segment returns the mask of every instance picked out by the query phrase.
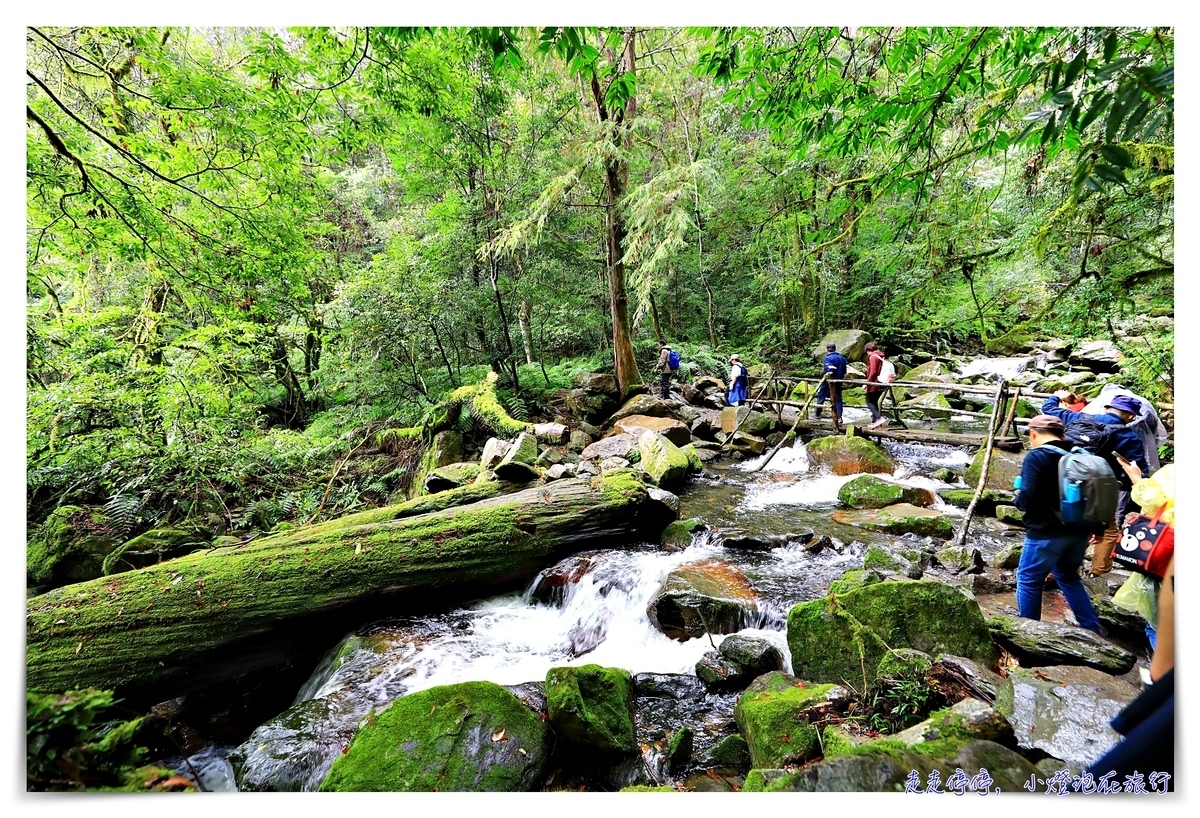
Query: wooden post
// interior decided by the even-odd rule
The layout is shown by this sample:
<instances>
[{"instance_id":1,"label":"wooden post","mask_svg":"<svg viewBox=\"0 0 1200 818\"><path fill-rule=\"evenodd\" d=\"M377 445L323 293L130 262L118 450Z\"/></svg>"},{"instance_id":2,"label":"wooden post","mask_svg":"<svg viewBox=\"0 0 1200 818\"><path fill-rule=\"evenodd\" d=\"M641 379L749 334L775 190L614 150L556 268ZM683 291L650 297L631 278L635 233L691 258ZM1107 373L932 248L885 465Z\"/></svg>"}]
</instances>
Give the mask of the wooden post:
<instances>
[{"instance_id":1,"label":"wooden post","mask_svg":"<svg viewBox=\"0 0 1200 818\"><path fill-rule=\"evenodd\" d=\"M817 391L813 390L800 410L791 428L779 442L775 445L762 462L754 471L760 471L767 465L784 443L790 439L794 440L795 435L795 431L802 419L805 418L808 407ZM779 413L782 418L783 405L780 405ZM823 382L828 376L827 373L822 379Z\"/></svg>"},{"instance_id":2,"label":"wooden post","mask_svg":"<svg viewBox=\"0 0 1200 818\"><path fill-rule=\"evenodd\" d=\"M964 518L955 536L954 542L955 546L962 546L964 542L974 511L981 496L988 476L989 469L1000 406L1000 399L1006 387L1006 381L1001 379L996 392L988 436L985 442L985 452L981 467L981 474L973 497L965 512Z\"/></svg>"}]
</instances>

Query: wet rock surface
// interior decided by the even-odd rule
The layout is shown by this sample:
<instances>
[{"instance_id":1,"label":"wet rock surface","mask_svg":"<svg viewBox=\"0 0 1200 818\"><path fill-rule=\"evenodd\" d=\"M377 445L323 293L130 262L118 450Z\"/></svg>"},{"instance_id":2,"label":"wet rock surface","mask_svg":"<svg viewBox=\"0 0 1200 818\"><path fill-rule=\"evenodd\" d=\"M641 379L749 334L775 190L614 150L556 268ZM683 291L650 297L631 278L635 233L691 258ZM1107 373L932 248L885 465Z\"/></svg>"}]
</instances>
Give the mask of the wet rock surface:
<instances>
[{"instance_id":1,"label":"wet rock surface","mask_svg":"<svg viewBox=\"0 0 1200 818\"><path fill-rule=\"evenodd\" d=\"M988 626L998 641L1019 658L1025 667L1069 664L1084 665L1116 675L1128 672L1137 661L1134 654L1105 638L1079 627L1058 622L1040 621L1001 614L987 618Z\"/></svg>"},{"instance_id":2,"label":"wet rock surface","mask_svg":"<svg viewBox=\"0 0 1200 818\"><path fill-rule=\"evenodd\" d=\"M1050 666L1033 669L1016 669L1011 672L999 689L995 707L1011 722L1019 747L1036 749L1069 763L1085 765L1095 760L1121 739L1108 723L1138 694L1137 688L1122 680L1093 668L1074 666Z\"/></svg>"}]
</instances>

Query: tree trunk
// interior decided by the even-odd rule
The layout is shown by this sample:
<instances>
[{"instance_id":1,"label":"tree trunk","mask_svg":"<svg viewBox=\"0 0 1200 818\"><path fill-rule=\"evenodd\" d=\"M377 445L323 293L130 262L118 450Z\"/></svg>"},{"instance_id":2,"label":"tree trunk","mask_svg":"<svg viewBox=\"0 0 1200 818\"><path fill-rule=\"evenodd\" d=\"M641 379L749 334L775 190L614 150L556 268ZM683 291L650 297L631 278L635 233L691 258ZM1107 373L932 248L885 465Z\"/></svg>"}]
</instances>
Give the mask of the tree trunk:
<instances>
[{"instance_id":1,"label":"tree trunk","mask_svg":"<svg viewBox=\"0 0 1200 818\"><path fill-rule=\"evenodd\" d=\"M518 315L519 325L527 364L533 364L533 350L531 326L532 308L532 304L528 298L522 298Z\"/></svg>"},{"instance_id":2,"label":"tree trunk","mask_svg":"<svg viewBox=\"0 0 1200 818\"><path fill-rule=\"evenodd\" d=\"M131 696L154 696L156 702L253 669L268 667L326 647L344 633L374 616L443 609L447 605L521 588L541 570L570 553L654 539L674 514L650 496L632 470L615 470L593 480L567 479L450 509L395 519L404 506L368 511L237 546L191 555L147 568L59 588L27 600L27 689L48 692L88 687L113 688Z\"/></svg>"},{"instance_id":3,"label":"tree trunk","mask_svg":"<svg viewBox=\"0 0 1200 818\"><path fill-rule=\"evenodd\" d=\"M657 340L666 338L661 326L656 303L654 298L653 293L649 293L648 298L654 334Z\"/></svg>"},{"instance_id":4,"label":"tree trunk","mask_svg":"<svg viewBox=\"0 0 1200 818\"><path fill-rule=\"evenodd\" d=\"M612 114L612 139L619 152L618 157L605 162L606 229L605 238L606 261L610 308L613 326L614 367L619 390L623 399L631 386L640 383L641 378L633 351L625 286L624 249L627 232L623 216L618 208L626 193L629 169L628 161L622 158L629 142L628 123L636 116L636 94L627 99L624 110ZM636 29L630 27L624 31L623 49L620 58L620 71L625 73L635 74L636 58ZM591 80L591 89L598 118L601 122L609 121L610 115L598 77L593 73Z\"/></svg>"}]
</instances>

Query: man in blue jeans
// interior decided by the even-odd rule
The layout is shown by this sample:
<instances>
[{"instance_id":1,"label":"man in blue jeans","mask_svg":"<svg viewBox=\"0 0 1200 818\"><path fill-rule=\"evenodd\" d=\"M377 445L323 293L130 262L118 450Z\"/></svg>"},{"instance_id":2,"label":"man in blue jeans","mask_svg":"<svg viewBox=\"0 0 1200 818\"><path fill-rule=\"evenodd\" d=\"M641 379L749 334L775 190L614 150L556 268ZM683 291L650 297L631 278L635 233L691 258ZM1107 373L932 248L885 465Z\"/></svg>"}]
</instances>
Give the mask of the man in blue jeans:
<instances>
[{"instance_id":1,"label":"man in blue jeans","mask_svg":"<svg viewBox=\"0 0 1200 818\"><path fill-rule=\"evenodd\" d=\"M1070 449L1063 440L1064 424L1058 417L1042 414L1029 421L1030 449L1023 462L1014 505L1024 513L1026 536L1017 571L1017 604L1020 617L1040 620L1043 588L1047 573L1051 573L1081 627L1105 635L1089 596L1079 576L1090 532L1068 529L1059 518L1060 496L1058 468L1061 457Z\"/></svg>"}]
</instances>

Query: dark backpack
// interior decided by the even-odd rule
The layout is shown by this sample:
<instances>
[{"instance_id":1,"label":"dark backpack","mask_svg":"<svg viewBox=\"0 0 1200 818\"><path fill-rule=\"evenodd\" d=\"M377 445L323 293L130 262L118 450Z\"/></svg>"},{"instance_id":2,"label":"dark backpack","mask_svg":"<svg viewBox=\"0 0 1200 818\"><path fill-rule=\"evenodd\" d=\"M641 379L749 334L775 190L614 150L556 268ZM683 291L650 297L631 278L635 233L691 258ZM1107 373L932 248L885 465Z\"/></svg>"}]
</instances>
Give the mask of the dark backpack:
<instances>
[{"instance_id":1,"label":"dark backpack","mask_svg":"<svg viewBox=\"0 0 1200 818\"><path fill-rule=\"evenodd\" d=\"M1105 423L1094 416L1085 414L1080 416L1065 427L1064 440L1073 447L1081 448L1092 454L1098 455L1110 461L1116 444L1118 431L1122 427Z\"/></svg>"},{"instance_id":2,"label":"dark backpack","mask_svg":"<svg viewBox=\"0 0 1200 818\"><path fill-rule=\"evenodd\" d=\"M1091 534L1100 534L1110 525L1114 524L1118 499L1119 483L1112 469L1106 460L1079 447L1073 447L1069 453L1055 447L1046 447L1061 454L1057 472L1060 498L1058 516L1065 526L1075 531Z\"/></svg>"},{"instance_id":3,"label":"dark backpack","mask_svg":"<svg viewBox=\"0 0 1200 818\"><path fill-rule=\"evenodd\" d=\"M671 371L675 371L679 368L681 359L679 353L673 350L669 350L668 359L668 366Z\"/></svg>"}]
</instances>

